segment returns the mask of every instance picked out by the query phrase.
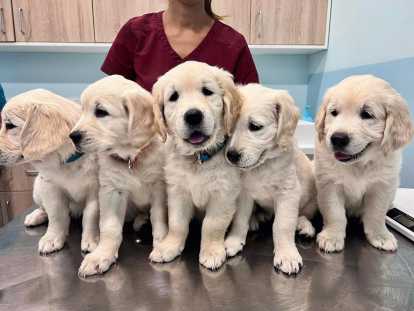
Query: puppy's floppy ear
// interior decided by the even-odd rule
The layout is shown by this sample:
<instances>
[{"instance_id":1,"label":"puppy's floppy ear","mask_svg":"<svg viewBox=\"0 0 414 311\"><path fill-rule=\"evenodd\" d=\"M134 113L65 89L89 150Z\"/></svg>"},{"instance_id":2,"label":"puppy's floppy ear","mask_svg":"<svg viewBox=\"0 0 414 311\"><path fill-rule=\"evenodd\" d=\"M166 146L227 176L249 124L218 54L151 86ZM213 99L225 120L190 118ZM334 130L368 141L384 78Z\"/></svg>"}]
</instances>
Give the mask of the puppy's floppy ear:
<instances>
[{"instance_id":1,"label":"puppy's floppy ear","mask_svg":"<svg viewBox=\"0 0 414 311\"><path fill-rule=\"evenodd\" d=\"M153 99L154 99L153 104L153 110L155 121L156 128L163 141L165 142L167 138L167 126L164 113L164 96L165 84L161 77L154 85L152 89Z\"/></svg>"},{"instance_id":2,"label":"puppy's floppy ear","mask_svg":"<svg viewBox=\"0 0 414 311\"><path fill-rule=\"evenodd\" d=\"M382 141L381 146L385 154L398 149L409 143L413 136L414 131L413 128L413 124L410 118L410 114L408 106L403 97L394 90L392 91L396 93L389 96L389 101L385 104L386 118L385 128Z\"/></svg>"},{"instance_id":3,"label":"puppy's floppy ear","mask_svg":"<svg viewBox=\"0 0 414 311\"><path fill-rule=\"evenodd\" d=\"M143 129L147 129L150 131L154 131L154 125L153 102L153 98L151 94L144 90L135 89L131 90L127 90L123 95L123 104L125 109L128 116L128 135L134 135L134 129L139 128L141 132Z\"/></svg>"},{"instance_id":4,"label":"puppy's floppy ear","mask_svg":"<svg viewBox=\"0 0 414 311\"><path fill-rule=\"evenodd\" d=\"M332 89L328 89L328 90L324 96L323 100L316 117L315 123L316 133L317 131L319 141L322 141L324 137L325 133L325 124L326 112L328 104L330 100L330 93Z\"/></svg>"},{"instance_id":5,"label":"puppy's floppy ear","mask_svg":"<svg viewBox=\"0 0 414 311\"><path fill-rule=\"evenodd\" d=\"M212 67L213 72L216 79L220 86L224 92L223 96L224 114L224 128L227 135L231 135L241 110L241 96L233 80L233 75L226 71L217 67Z\"/></svg>"},{"instance_id":6,"label":"puppy's floppy ear","mask_svg":"<svg viewBox=\"0 0 414 311\"><path fill-rule=\"evenodd\" d=\"M278 91L278 93L276 96L276 106L277 128L277 135L276 137L278 145L283 149L287 147L291 144L299 119L299 110L295 103L294 99L285 91Z\"/></svg>"},{"instance_id":7,"label":"puppy's floppy ear","mask_svg":"<svg viewBox=\"0 0 414 311\"><path fill-rule=\"evenodd\" d=\"M65 117L65 106L41 104L34 104L29 108L26 120L21 133L21 147L24 158L30 160L39 160L44 156L59 149L63 145L66 143L72 144L69 135L74 123L69 120Z\"/></svg>"}]
</instances>

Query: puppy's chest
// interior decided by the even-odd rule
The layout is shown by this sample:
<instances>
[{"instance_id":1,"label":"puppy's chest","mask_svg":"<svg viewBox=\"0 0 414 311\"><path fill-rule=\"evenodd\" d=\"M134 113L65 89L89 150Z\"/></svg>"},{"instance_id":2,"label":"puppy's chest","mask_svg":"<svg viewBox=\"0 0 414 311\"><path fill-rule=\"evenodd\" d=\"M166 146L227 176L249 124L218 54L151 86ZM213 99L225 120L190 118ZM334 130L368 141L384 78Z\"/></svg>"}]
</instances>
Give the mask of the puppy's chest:
<instances>
[{"instance_id":1,"label":"puppy's chest","mask_svg":"<svg viewBox=\"0 0 414 311\"><path fill-rule=\"evenodd\" d=\"M236 198L240 190L240 174L238 169L229 166L225 163L224 156L218 155L213 159L201 164L193 162L179 161L175 163L169 162L166 168L166 172L168 184L172 185L176 185L184 189L191 195L193 203L197 208L204 209L208 202L212 197L225 196L231 199Z\"/></svg>"},{"instance_id":2,"label":"puppy's chest","mask_svg":"<svg viewBox=\"0 0 414 311\"><path fill-rule=\"evenodd\" d=\"M295 183L294 183L296 175L295 171L289 168L291 167L285 168L275 165L267 165L248 171L242 173L242 181L244 189L255 201L265 207L273 207L275 198L287 191L295 187Z\"/></svg>"},{"instance_id":3,"label":"puppy's chest","mask_svg":"<svg viewBox=\"0 0 414 311\"><path fill-rule=\"evenodd\" d=\"M342 177L336 182L341 185L344 192L345 201L345 205L350 211L360 209L366 192L370 190L375 184L385 182L385 176L377 171L366 172L365 174L359 174L352 171L344 171Z\"/></svg>"},{"instance_id":4,"label":"puppy's chest","mask_svg":"<svg viewBox=\"0 0 414 311\"><path fill-rule=\"evenodd\" d=\"M156 166L140 167L130 168L126 165L120 165L112 167L106 171L100 171L100 177L101 183L106 184L110 184L115 189L131 193L147 193L150 191L151 185L157 181L162 179L162 169Z\"/></svg>"},{"instance_id":5,"label":"puppy's chest","mask_svg":"<svg viewBox=\"0 0 414 311\"><path fill-rule=\"evenodd\" d=\"M53 170L40 173L48 180L61 188L68 196L74 202L79 204L84 202L86 198L96 192L97 194L98 180L96 164L91 163L90 159L83 159L78 162L63 167L58 171Z\"/></svg>"}]
</instances>

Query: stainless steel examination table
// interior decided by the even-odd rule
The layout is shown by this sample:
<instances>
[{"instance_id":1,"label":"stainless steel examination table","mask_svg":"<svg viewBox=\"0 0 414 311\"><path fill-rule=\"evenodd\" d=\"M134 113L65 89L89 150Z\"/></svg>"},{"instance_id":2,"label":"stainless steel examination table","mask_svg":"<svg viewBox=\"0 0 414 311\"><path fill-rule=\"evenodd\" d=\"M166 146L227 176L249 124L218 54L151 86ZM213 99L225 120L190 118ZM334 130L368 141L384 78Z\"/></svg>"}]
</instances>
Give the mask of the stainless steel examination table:
<instances>
[{"instance_id":1,"label":"stainless steel examination table","mask_svg":"<svg viewBox=\"0 0 414 311\"><path fill-rule=\"evenodd\" d=\"M183 255L172 263L161 265L152 264L147 260L151 249L151 241L149 226L137 234L126 225L118 263L108 272L102 276L80 279L76 273L82 259L80 251L80 222L73 223L67 245L62 251L49 256L42 257L37 254L37 244L46 227L24 229L22 216L0 229L0 310L100 310L143 310L159 311L172 310L320 310L355 310L414 310L414 244L395 232L399 242L399 251L391 254L376 250L367 243L363 235L361 226L357 223L351 223L344 253L325 254L316 249L314 241L298 240L298 248L304 260L304 268L296 277L288 277L273 270L272 263L273 246L270 227L249 235L243 255L230 259L218 272L209 271L198 265L199 225L192 224L190 236Z\"/></svg>"}]
</instances>

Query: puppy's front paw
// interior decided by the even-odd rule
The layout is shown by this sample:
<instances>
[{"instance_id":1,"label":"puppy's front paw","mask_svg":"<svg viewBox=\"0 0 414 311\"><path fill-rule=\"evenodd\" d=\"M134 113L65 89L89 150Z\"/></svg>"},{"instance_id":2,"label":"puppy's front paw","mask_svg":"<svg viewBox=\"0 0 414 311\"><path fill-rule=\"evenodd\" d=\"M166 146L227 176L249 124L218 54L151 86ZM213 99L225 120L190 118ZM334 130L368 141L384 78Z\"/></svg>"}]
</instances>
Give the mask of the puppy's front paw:
<instances>
[{"instance_id":1,"label":"puppy's front paw","mask_svg":"<svg viewBox=\"0 0 414 311\"><path fill-rule=\"evenodd\" d=\"M369 242L372 246L381 250L390 251L396 251L398 247L398 243L396 239L392 233L386 229L382 232L366 232L366 235Z\"/></svg>"},{"instance_id":2,"label":"puppy's front paw","mask_svg":"<svg viewBox=\"0 0 414 311\"><path fill-rule=\"evenodd\" d=\"M274 260L273 264L276 270L278 270L289 275L293 275L298 273L303 265L302 258L298 251L295 247L288 247L290 248L275 250Z\"/></svg>"},{"instance_id":3,"label":"puppy's front paw","mask_svg":"<svg viewBox=\"0 0 414 311\"><path fill-rule=\"evenodd\" d=\"M330 230L323 229L318 235L317 238L317 242L320 249L325 252L329 253L342 251L344 248L345 237L343 234Z\"/></svg>"},{"instance_id":4,"label":"puppy's front paw","mask_svg":"<svg viewBox=\"0 0 414 311\"><path fill-rule=\"evenodd\" d=\"M98 250L86 255L80 266L78 273L79 276L85 278L94 275L101 274L109 270L109 269L116 260L116 256L112 254L107 253Z\"/></svg>"},{"instance_id":5,"label":"puppy's front paw","mask_svg":"<svg viewBox=\"0 0 414 311\"><path fill-rule=\"evenodd\" d=\"M212 245L202 248L200 252L199 259L200 264L202 265L208 269L212 270L216 270L220 268L224 263L226 259L226 253L224 245L216 244L217 245Z\"/></svg>"},{"instance_id":6,"label":"puppy's front paw","mask_svg":"<svg viewBox=\"0 0 414 311\"><path fill-rule=\"evenodd\" d=\"M24 224L27 227L32 227L41 225L45 223L48 219L46 212L42 209L40 208L38 208L36 209L25 217Z\"/></svg>"},{"instance_id":7,"label":"puppy's front paw","mask_svg":"<svg viewBox=\"0 0 414 311\"><path fill-rule=\"evenodd\" d=\"M299 235L301 235L309 238L313 238L315 235L315 230L311 222L304 216L300 216L298 219L298 222L296 230L298 231Z\"/></svg>"},{"instance_id":8,"label":"puppy's front paw","mask_svg":"<svg viewBox=\"0 0 414 311\"><path fill-rule=\"evenodd\" d=\"M172 241L166 238L162 242L158 243L155 244L153 250L150 254L149 259L153 262L159 263L163 263L172 261L176 258L181 255L183 248L180 244L174 241Z\"/></svg>"},{"instance_id":9,"label":"puppy's front paw","mask_svg":"<svg viewBox=\"0 0 414 311\"><path fill-rule=\"evenodd\" d=\"M82 234L81 247L81 251L85 253L89 253L93 252L96 248L99 242L98 234L84 233Z\"/></svg>"},{"instance_id":10,"label":"puppy's front paw","mask_svg":"<svg viewBox=\"0 0 414 311\"><path fill-rule=\"evenodd\" d=\"M64 246L65 242L65 235L60 234L56 234L46 233L39 241L38 250L40 255L47 255L54 252L61 250Z\"/></svg>"},{"instance_id":11,"label":"puppy's front paw","mask_svg":"<svg viewBox=\"0 0 414 311\"><path fill-rule=\"evenodd\" d=\"M245 242L240 237L236 236L230 236L226 238L225 243L225 249L228 257L232 257L236 255L240 252L241 252L245 244Z\"/></svg>"}]
</instances>

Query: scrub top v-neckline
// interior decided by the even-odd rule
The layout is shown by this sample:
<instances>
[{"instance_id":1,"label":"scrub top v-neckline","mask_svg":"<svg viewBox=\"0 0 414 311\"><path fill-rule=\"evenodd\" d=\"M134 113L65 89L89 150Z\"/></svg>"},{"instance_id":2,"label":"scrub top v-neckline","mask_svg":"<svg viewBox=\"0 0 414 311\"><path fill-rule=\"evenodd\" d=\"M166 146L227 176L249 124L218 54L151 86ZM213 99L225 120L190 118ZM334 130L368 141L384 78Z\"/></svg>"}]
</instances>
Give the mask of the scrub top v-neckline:
<instances>
[{"instance_id":1,"label":"scrub top v-neckline","mask_svg":"<svg viewBox=\"0 0 414 311\"><path fill-rule=\"evenodd\" d=\"M168 42L162 23L162 12L155 12L132 18L121 28L106 57L101 69L108 74L118 74L136 82L150 92L158 78L176 66L189 60L203 62L223 69L233 74L236 83L243 84L258 82L257 72L246 41L243 36L229 26L219 21L215 21L196 48L188 55L184 59L179 56Z\"/></svg>"},{"instance_id":2,"label":"scrub top v-neckline","mask_svg":"<svg viewBox=\"0 0 414 311\"><path fill-rule=\"evenodd\" d=\"M171 44L165 31L163 20L163 16L164 12L161 12L161 14L158 14L159 20L158 20L161 31L161 36L166 48L170 54L177 58L180 62L183 62L193 58L197 55L198 51L202 50L204 46L208 43L210 37L211 37L218 22L216 19L205 36L201 41L189 54L184 57L181 57Z\"/></svg>"}]
</instances>

